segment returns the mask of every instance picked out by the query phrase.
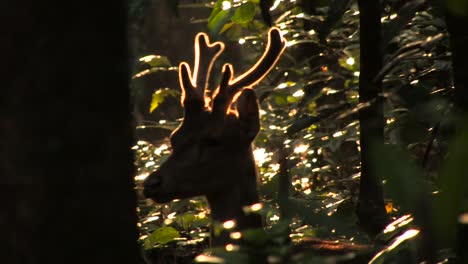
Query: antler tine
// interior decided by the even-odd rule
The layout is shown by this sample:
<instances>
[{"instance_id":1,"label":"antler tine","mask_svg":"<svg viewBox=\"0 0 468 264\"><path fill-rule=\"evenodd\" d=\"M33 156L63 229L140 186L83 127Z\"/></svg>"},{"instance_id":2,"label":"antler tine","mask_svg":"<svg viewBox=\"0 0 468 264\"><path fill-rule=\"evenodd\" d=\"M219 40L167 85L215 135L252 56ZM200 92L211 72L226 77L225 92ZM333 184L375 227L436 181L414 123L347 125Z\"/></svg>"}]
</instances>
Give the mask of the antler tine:
<instances>
[{"instance_id":1,"label":"antler tine","mask_svg":"<svg viewBox=\"0 0 468 264\"><path fill-rule=\"evenodd\" d=\"M195 67L193 79L196 80L196 84L199 90L200 88L203 93L208 86L212 67L214 63L224 49L224 43L220 42L209 43L209 38L207 34L203 33L199 33L197 36L197 40L198 40L195 44Z\"/></svg>"},{"instance_id":2,"label":"antler tine","mask_svg":"<svg viewBox=\"0 0 468 264\"><path fill-rule=\"evenodd\" d=\"M184 106L186 106L188 101L204 102L205 95L204 97L205 90L208 85L211 69L215 61L224 49L224 44L220 42L215 42L210 44L208 35L204 33L198 33L196 37L194 46L195 54L194 68L193 75L190 71L190 66L185 62L181 62L179 70L179 78L182 91L181 101Z\"/></svg>"},{"instance_id":3,"label":"antler tine","mask_svg":"<svg viewBox=\"0 0 468 264\"><path fill-rule=\"evenodd\" d=\"M274 27L269 30L268 35L268 40L266 49L259 61L254 65L247 71L230 82L229 85L232 89L239 90L245 87L249 87L254 85L260 82L274 66L284 51L286 47L286 40L283 38L279 29Z\"/></svg>"},{"instance_id":4,"label":"antler tine","mask_svg":"<svg viewBox=\"0 0 468 264\"><path fill-rule=\"evenodd\" d=\"M214 100L213 105L213 112L220 112L221 114L225 114L229 107L234 97L239 91L245 87L249 87L254 85L261 81L277 62L281 54L283 53L286 46L286 40L281 35L281 33L278 28L271 28L268 34L268 42L265 51L259 61L246 72L232 81L233 68L231 64L225 64L223 67L223 79L213 95Z\"/></svg>"},{"instance_id":5,"label":"antler tine","mask_svg":"<svg viewBox=\"0 0 468 264\"><path fill-rule=\"evenodd\" d=\"M233 70L233 66L230 64L224 64L222 70L222 78L219 86L216 90L213 95L214 99L212 112L216 114L217 113L222 116L225 114L236 92L232 89L230 89L229 82L232 81Z\"/></svg>"}]
</instances>

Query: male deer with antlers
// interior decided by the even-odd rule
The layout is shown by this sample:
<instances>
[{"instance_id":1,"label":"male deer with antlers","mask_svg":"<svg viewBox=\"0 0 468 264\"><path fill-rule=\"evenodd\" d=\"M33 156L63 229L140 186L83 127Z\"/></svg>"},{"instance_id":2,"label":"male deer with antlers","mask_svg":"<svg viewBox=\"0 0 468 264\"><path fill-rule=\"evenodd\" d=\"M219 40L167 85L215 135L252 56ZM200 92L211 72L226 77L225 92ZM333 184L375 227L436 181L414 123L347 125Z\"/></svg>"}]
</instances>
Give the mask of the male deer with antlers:
<instances>
[{"instance_id":1,"label":"male deer with antlers","mask_svg":"<svg viewBox=\"0 0 468 264\"><path fill-rule=\"evenodd\" d=\"M231 64L223 64L221 82L211 97L205 96L211 69L216 59L224 49L224 44L219 42L210 44L207 34L199 33L195 39L195 62L192 74L188 63L182 62L179 68L179 79L182 92L181 100L184 108L184 118L182 124L171 134L172 153L157 171L148 176L144 183L144 195L157 202L164 203L175 199L187 198L200 195L205 195L210 206L212 219L221 223L233 219L238 230L262 227L261 217L256 214L245 214L242 208L259 202L257 186L257 172L251 145L259 130L259 109L256 97L251 87L260 82L273 67L286 47L286 42L277 28L271 28L268 33L268 42L265 52L256 64L237 78L233 78L234 72ZM212 242L217 245L216 239Z\"/></svg>"}]
</instances>

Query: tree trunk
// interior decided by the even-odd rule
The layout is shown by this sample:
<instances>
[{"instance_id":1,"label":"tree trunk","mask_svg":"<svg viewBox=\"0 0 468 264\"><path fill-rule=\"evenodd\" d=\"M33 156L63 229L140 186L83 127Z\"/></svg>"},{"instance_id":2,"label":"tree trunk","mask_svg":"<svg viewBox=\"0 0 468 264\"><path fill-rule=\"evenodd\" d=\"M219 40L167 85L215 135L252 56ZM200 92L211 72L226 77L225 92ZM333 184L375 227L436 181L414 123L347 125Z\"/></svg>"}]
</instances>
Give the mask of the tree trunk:
<instances>
[{"instance_id":1,"label":"tree trunk","mask_svg":"<svg viewBox=\"0 0 468 264\"><path fill-rule=\"evenodd\" d=\"M18 1L8 0L0 6L0 67L2 94L0 104L0 182L1 190L0 223L2 238L0 258L2 263L138 263L136 201L132 178L133 172L131 146L132 139L130 121L128 61L126 33L126 12L125 1Z\"/></svg>"},{"instance_id":2,"label":"tree trunk","mask_svg":"<svg viewBox=\"0 0 468 264\"><path fill-rule=\"evenodd\" d=\"M454 99L459 111L464 115L468 115L468 40L468 10L458 10L459 14L455 14L456 6L449 6L448 3L454 1L446 1L448 6L446 7L445 18L449 35L450 43L453 59L452 58L454 77L455 95Z\"/></svg>"},{"instance_id":3,"label":"tree trunk","mask_svg":"<svg viewBox=\"0 0 468 264\"><path fill-rule=\"evenodd\" d=\"M373 167L372 144L383 145L384 120L382 100L380 95L382 92L382 86L381 81L374 83L374 79L382 67L381 38L381 26L380 17L381 9L379 1L371 0L359 0L358 2L360 13L360 62L361 66L360 71L360 81L359 94L360 102L364 104L370 103L369 107L364 107L359 111L360 129L361 166L360 190L357 213L360 224L369 234L374 235L381 231L387 225L388 220L384 205L381 182Z\"/></svg>"}]
</instances>

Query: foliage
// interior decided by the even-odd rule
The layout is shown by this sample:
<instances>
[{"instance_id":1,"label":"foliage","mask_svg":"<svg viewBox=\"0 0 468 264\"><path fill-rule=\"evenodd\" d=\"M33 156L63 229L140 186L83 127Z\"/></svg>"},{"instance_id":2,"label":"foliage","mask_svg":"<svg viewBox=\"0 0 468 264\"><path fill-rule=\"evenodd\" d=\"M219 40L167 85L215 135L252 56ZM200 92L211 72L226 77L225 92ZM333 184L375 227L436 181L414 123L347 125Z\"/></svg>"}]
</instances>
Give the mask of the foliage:
<instances>
[{"instance_id":1,"label":"foliage","mask_svg":"<svg viewBox=\"0 0 468 264\"><path fill-rule=\"evenodd\" d=\"M288 47L277 67L255 90L261 104L261 131L255 142L255 154L261 177L262 214L268 225L264 231L258 230L251 234L254 251L282 262L288 257L288 263L319 263L330 261L329 257L304 254L291 257L291 249L285 238L316 237L350 242L371 243L369 239L357 226L354 208L359 190L360 165L359 125L356 112L373 102L358 103L359 71L359 12L356 1L337 1L316 1L310 6L291 1L274 1L269 11L275 25L279 27L288 41ZM415 252L413 244L419 240L418 229L425 217L432 217L437 225L453 226L453 222L448 223L462 208L467 209L463 194L466 190L456 186L465 173L462 157L466 156L466 133L457 139L450 148L448 143L454 132L457 117L453 114L451 68L451 57L444 19L438 16L441 12L424 1L390 1L385 1L382 17L384 66L378 77L383 81L386 125L385 130L386 148L375 150L376 169L385 183L387 211L395 222L388 226L392 231L381 233L379 240L385 245L371 263L402 263L408 260L408 252ZM209 212L204 198L194 198L187 201L174 201L166 205L149 205L142 199L139 204L142 238L145 247L168 248L185 248L200 253L207 243ZM261 15L261 1L219 1L210 6L211 14L207 19L207 29L212 34L220 34L238 43L245 52L245 64L250 64L259 57L264 45L260 45L267 28ZM170 146L163 141L155 143L139 142L135 147L138 172L137 185L151 171L155 170L168 155ZM278 202L280 158L287 158L287 174L290 179L288 208L280 208ZM229 263L242 263L251 256L252 248L214 249L215 255L227 259ZM169 95L177 95L174 90L162 89L155 92L149 111L158 111L159 104ZM162 68L171 69L170 61L162 59L151 64L145 74L153 74ZM456 189L456 198L444 193L433 203L434 194L444 190ZM219 258L197 258L199 262L219 260ZM433 214L416 208L428 208L435 207ZM171 129L179 120L166 120ZM286 210L292 219L285 219L280 212ZM439 251L438 260L451 255ZM449 160L443 162L450 149L454 150ZM449 208L450 200L455 198L457 203Z\"/></svg>"}]
</instances>

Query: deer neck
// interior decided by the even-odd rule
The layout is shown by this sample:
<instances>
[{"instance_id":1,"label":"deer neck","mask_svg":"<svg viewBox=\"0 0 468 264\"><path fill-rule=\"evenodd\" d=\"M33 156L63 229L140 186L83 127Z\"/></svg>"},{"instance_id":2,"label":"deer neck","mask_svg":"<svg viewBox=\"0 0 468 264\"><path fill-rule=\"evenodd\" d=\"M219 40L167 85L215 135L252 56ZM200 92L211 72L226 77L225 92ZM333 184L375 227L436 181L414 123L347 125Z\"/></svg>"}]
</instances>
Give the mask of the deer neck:
<instances>
[{"instance_id":1,"label":"deer neck","mask_svg":"<svg viewBox=\"0 0 468 264\"><path fill-rule=\"evenodd\" d=\"M234 220L236 223L236 229L241 230L253 228L258 228L262 227L262 218L257 214L245 214L243 208L259 202L258 187L258 179L257 170L251 149L245 154L250 156L248 164L242 164L243 171L240 171L242 175L238 175L236 181L228 188L223 189L216 193L207 195L207 199L210 206L212 219L218 222L222 223L229 220Z\"/></svg>"}]
</instances>

